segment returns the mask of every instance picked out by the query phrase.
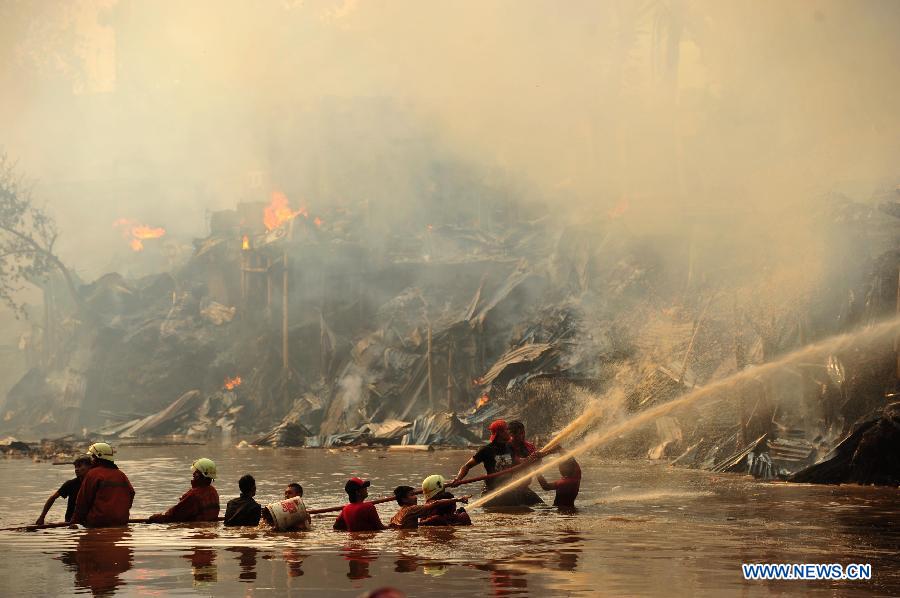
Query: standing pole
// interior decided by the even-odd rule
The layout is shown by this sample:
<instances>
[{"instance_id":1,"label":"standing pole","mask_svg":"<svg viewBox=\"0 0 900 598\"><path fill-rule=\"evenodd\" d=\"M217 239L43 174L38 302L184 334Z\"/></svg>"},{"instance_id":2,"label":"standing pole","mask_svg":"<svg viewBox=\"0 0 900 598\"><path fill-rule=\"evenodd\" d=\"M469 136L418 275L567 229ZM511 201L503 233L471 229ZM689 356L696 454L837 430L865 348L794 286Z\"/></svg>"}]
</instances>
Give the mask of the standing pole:
<instances>
[{"instance_id":1,"label":"standing pole","mask_svg":"<svg viewBox=\"0 0 900 598\"><path fill-rule=\"evenodd\" d=\"M427 350L426 354L427 366L427 376L428 394L429 404L432 411L434 410L433 388L432 379L432 327L429 321L427 331Z\"/></svg>"},{"instance_id":2,"label":"standing pole","mask_svg":"<svg viewBox=\"0 0 900 598\"><path fill-rule=\"evenodd\" d=\"M290 287L290 280L288 256L288 250L290 242L294 235L294 220L287 223L288 228L284 243L284 251L282 254L282 265L284 269L281 280L281 365L283 376L283 389L285 402L289 399L288 385L291 375L291 371L288 328L288 316L290 305L290 296L288 290Z\"/></svg>"},{"instance_id":3,"label":"standing pole","mask_svg":"<svg viewBox=\"0 0 900 598\"><path fill-rule=\"evenodd\" d=\"M49 368L51 351L50 347L51 341L51 334L50 330L51 322L51 297L50 284L49 280L43 285L44 305L44 322L42 340L43 366Z\"/></svg>"},{"instance_id":4,"label":"standing pole","mask_svg":"<svg viewBox=\"0 0 900 598\"><path fill-rule=\"evenodd\" d=\"M452 370L453 364L452 360L453 356L453 348L452 344L449 344L448 349L448 356L447 360L448 364L447 371L447 410L452 413L454 411L453 406L453 399L452 395L453 383L453 379Z\"/></svg>"},{"instance_id":5,"label":"standing pole","mask_svg":"<svg viewBox=\"0 0 900 598\"><path fill-rule=\"evenodd\" d=\"M288 312L289 296L289 286L288 255L286 247L283 252L282 266L283 270L282 284L283 288L282 299L282 342L283 370L286 377L289 366L289 316Z\"/></svg>"},{"instance_id":6,"label":"standing pole","mask_svg":"<svg viewBox=\"0 0 900 598\"><path fill-rule=\"evenodd\" d=\"M272 263L271 257L267 256L266 259L266 278L267 298L266 309L267 317L271 326L272 312L273 284L272 271L271 273Z\"/></svg>"},{"instance_id":7,"label":"standing pole","mask_svg":"<svg viewBox=\"0 0 900 598\"><path fill-rule=\"evenodd\" d=\"M900 381L900 338L895 337L894 345L896 366L896 379ZM898 275L897 290L895 311L897 315L900 315L900 268L898 268Z\"/></svg>"}]
</instances>

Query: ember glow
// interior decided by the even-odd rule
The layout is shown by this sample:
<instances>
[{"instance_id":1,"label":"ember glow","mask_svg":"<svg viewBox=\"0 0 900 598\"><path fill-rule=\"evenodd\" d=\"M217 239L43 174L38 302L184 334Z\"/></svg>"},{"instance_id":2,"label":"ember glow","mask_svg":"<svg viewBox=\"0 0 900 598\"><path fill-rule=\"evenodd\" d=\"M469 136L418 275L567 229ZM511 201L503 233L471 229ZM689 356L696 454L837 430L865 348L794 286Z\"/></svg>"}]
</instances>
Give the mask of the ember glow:
<instances>
[{"instance_id":1,"label":"ember glow","mask_svg":"<svg viewBox=\"0 0 900 598\"><path fill-rule=\"evenodd\" d=\"M479 409L485 405L490 401L488 394L484 394L477 400L476 405L476 410Z\"/></svg>"},{"instance_id":2,"label":"ember glow","mask_svg":"<svg viewBox=\"0 0 900 598\"><path fill-rule=\"evenodd\" d=\"M242 239L242 250L246 250L245 251L250 249L249 238L247 235L244 235Z\"/></svg>"},{"instance_id":3,"label":"ember glow","mask_svg":"<svg viewBox=\"0 0 900 598\"><path fill-rule=\"evenodd\" d=\"M609 210L608 215L610 219L614 220L621 217L629 210L630 204L627 199L624 199L619 202L613 208Z\"/></svg>"},{"instance_id":4,"label":"ember glow","mask_svg":"<svg viewBox=\"0 0 900 598\"><path fill-rule=\"evenodd\" d=\"M276 191L272 193L272 201L264 210L264 223L268 231L272 230L300 215L308 219L308 212L303 206L296 210L290 207L288 199L282 192Z\"/></svg>"},{"instance_id":5,"label":"ember glow","mask_svg":"<svg viewBox=\"0 0 900 598\"><path fill-rule=\"evenodd\" d=\"M229 390L233 390L242 384L242 380L240 376L237 376L232 378L226 378L223 385L224 389Z\"/></svg>"},{"instance_id":6,"label":"ember glow","mask_svg":"<svg viewBox=\"0 0 900 598\"><path fill-rule=\"evenodd\" d=\"M144 248L143 241L160 238L166 234L166 230L161 227L152 227L141 224L133 220L125 218L120 218L113 222L113 226L120 229L124 237L130 239L129 244L132 250L136 252L141 252Z\"/></svg>"},{"instance_id":7,"label":"ember glow","mask_svg":"<svg viewBox=\"0 0 900 598\"><path fill-rule=\"evenodd\" d=\"M317 217L316 217L313 222L316 227L319 228L322 226L323 222L321 218Z\"/></svg>"}]
</instances>

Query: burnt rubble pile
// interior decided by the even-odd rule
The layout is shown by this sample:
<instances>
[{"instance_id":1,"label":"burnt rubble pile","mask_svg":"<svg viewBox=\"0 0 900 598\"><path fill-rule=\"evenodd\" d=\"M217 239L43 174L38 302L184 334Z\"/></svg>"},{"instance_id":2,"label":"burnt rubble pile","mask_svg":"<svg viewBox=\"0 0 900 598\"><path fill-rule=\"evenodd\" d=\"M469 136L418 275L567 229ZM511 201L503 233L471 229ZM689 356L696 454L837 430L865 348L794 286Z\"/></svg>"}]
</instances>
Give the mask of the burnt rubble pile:
<instances>
[{"instance_id":1,"label":"burnt rubble pile","mask_svg":"<svg viewBox=\"0 0 900 598\"><path fill-rule=\"evenodd\" d=\"M236 210L214 214L209 237L195 241L193 257L173 272L131 280L112 273L80 288L89 313L68 312L50 357L23 377L7 394L2 429L29 437L74 433L124 439L232 435L265 446L329 446L410 444L467 445L479 442L490 418L520 414L511 395L544 376L590 379L601 355L590 348L599 344L583 330L584 305L576 298L584 292L592 258L585 234L545 220L521 222L491 233L461 226L427 226L416 235L400 234L376 245L365 241L358 222L349 216L328 226L299 215L269 230L262 221L265 204L240 204ZM563 424L567 409L538 410L531 406L534 430L544 434Z\"/></svg>"},{"instance_id":2,"label":"burnt rubble pile","mask_svg":"<svg viewBox=\"0 0 900 598\"><path fill-rule=\"evenodd\" d=\"M246 203L212 216L210 236L195 241L192 258L172 272L131 280L111 273L80 289L90 314L71 311L56 325L57 337L47 359L27 373L7 395L1 430L21 437L87 433L118 439L234 437L259 446L315 447L477 444L493 418L522 419L535 439L546 438L589 408L597 408L593 398L614 387L628 390L614 416L654 407L733 374L774 360L801 346L896 314L900 226L893 191L874 206L863 205L838 196L826 199L820 219L829 260L816 290L778 305L760 302L761 288L782 282L747 274L771 271L717 235L684 234L650 240L636 236L614 216L574 225L528 213L495 220L492 226L430 225L370 237L364 217L346 212L327 215L324 222L297 215L271 228L263 223L264 203ZM806 481L891 483L893 474L861 469L889 439L893 416L880 415L899 389L895 346L845 348L819 362L800 363L718 394L716 403L675 411L601 449L610 455L672 460L675 465ZM822 471L821 461L833 448L843 461ZM698 213L694 230L707 230Z\"/></svg>"}]
</instances>

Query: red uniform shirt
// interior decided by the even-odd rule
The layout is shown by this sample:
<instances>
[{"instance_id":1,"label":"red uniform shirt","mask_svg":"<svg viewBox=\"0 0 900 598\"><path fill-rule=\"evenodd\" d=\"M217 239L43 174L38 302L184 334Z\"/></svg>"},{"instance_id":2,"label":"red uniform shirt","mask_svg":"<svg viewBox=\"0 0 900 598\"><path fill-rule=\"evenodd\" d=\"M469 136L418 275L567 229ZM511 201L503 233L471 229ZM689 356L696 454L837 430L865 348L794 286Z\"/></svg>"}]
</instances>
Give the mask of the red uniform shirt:
<instances>
[{"instance_id":1,"label":"red uniform shirt","mask_svg":"<svg viewBox=\"0 0 900 598\"><path fill-rule=\"evenodd\" d=\"M135 492L126 475L117 468L113 463L94 466L84 476L76 501L75 511L72 522L83 524L89 527L110 527L127 525Z\"/></svg>"},{"instance_id":2,"label":"red uniform shirt","mask_svg":"<svg viewBox=\"0 0 900 598\"><path fill-rule=\"evenodd\" d=\"M372 531L385 529L376 510L374 503L370 502L359 502L357 503L349 503L343 507L341 512L335 522L334 529L338 530L355 531Z\"/></svg>"},{"instance_id":3,"label":"red uniform shirt","mask_svg":"<svg viewBox=\"0 0 900 598\"><path fill-rule=\"evenodd\" d=\"M219 496L216 489L211 485L201 485L192 480L192 488L182 496L177 504L164 513L153 515L150 520L157 523L177 522L217 521L220 507L219 502Z\"/></svg>"},{"instance_id":4,"label":"red uniform shirt","mask_svg":"<svg viewBox=\"0 0 900 598\"><path fill-rule=\"evenodd\" d=\"M549 486L555 489L556 493L553 505L559 507L574 507L574 502L580 490L581 471L579 466L575 475L571 477L565 477L553 482L549 483Z\"/></svg>"}]
</instances>

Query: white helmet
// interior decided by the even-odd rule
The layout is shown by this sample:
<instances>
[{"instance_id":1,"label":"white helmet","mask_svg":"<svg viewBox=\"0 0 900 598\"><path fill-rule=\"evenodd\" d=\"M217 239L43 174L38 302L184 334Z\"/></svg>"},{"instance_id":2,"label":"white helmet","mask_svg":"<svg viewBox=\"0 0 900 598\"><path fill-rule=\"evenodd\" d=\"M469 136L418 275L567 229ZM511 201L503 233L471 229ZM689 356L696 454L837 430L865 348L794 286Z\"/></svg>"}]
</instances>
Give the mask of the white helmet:
<instances>
[{"instance_id":1,"label":"white helmet","mask_svg":"<svg viewBox=\"0 0 900 598\"><path fill-rule=\"evenodd\" d=\"M422 489L425 499L428 500L436 494L444 490L446 482L445 477L435 474L425 478L422 483Z\"/></svg>"},{"instance_id":2,"label":"white helmet","mask_svg":"<svg viewBox=\"0 0 900 598\"><path fill-rule=\"evenodd\" d=\"M114 450L108 443L102 442L98 442L91 445L88 450L87 454L98 459L103 459L111 462L114 461Z\"/></svg>"},{"instance_id":3,"label":"white helmet","mask_svg":"<svg viewBox=\"0 0 900 598\"><path fill-rule=\"evenodd\" d=\"M192 471L198 471L205 477L211 479L215 479L217 472L215 463L211 460L207 458L201 458L192 463Z\"/></svg>"}]
</instances>

